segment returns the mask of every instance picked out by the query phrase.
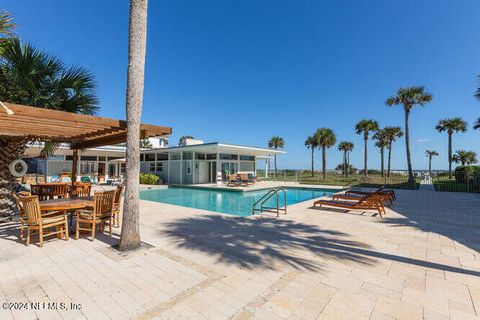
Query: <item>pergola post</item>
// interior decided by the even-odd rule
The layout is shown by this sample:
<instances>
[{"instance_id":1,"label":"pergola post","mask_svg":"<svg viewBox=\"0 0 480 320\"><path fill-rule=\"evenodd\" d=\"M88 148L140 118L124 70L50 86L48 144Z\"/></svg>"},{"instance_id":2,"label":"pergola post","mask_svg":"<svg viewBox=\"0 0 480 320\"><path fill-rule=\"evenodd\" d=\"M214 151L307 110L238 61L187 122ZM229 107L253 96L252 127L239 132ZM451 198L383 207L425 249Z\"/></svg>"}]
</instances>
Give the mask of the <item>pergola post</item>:
<instances>
[{"instance_id":1,"label":"pergola post","mask_svg":"<svg viewBox=\"0 0 480 320\"><path fill-rule=\"evenodd\" d=\"M74 185L77 180L77 176L78 160L78 149L74 149L73 151L72 168L72 185Z\"/></svg>"}]
</instances>

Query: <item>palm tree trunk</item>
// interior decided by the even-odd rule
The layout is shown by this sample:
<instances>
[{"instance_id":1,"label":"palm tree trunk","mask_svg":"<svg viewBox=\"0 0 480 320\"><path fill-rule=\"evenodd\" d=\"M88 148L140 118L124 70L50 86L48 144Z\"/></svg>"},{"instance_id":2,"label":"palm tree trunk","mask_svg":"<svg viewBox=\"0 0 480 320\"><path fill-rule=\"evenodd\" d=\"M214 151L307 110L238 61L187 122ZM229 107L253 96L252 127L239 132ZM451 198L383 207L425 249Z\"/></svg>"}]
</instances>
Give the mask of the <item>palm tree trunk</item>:
<instances>
[{"instance_id":1,"label":"palm tree trunk","mask_svg":"<svg viewBox=\"0 0 480 320\"><path fill-rule=\"evenodd\" d=\"M405 109L405 133L406 153L407 160L408 176L408 182L413 184L415 181L415 177L414 179L411 161L410 149L409 136L409 110Z\"/></svg>"},{"instance_id":2,"label":"palm tree trunk","mask_svg":"<svg viewBox=\"0 0 480 320\"><path fill-rule=\"evenodd\" d=\"M382 147L380 148L381 160L381 176L384 177L384 147Z\"/></svg>"},{"instance_id":3,"label":"palm tree trunk","mask_svg":"<svg viewBox=\"0 0 480 320\"><path fill-rule=\"evenodd\" d=\"M431 169L432 155L429 155L429 175L431 178L432 174Z\"/></svg>"},{"instance_id":4,"label":"palm tree trunk","mask_svg":"<svg viewBox=\"0 0 480 320\"><path fill-rule=\"evenodd\" d=\"M448 154L449 172L449 179L453 178L452 177L452 134L450 133L448 133Z\"/></svg>"},{"instance_id":5,"label":"palm tree trunk","mask_svg":"<svg viewBox=\"0 0 480 320\"><path fill-rule=\"evenodd\" d=\"M131 250L140 247L139 214L139 185L140 163L140 121L143 101L144 79L144 73L146 49L147 19L147 14L148 0L130 0L130 8L128 73L127 84L126 108L127 118L127 139L126 162L126 182L124 208L122 224L122 229L119 246L121 250Z\"/></svg>"},{"instance_id":6,"label":"palm tree trunk","mask_svg":"<svg viewBox=\"0 0 480 320\"><path fill-rule=\"evenodd\" d=\"M392 146L390 143L388 150L388 155L387 172L387 177L390 177L391 163Z\"/></svg>"},{"instance_id":7,"label":"palm tree trunk","mask_svg":"<svg viewBox=\"0 0 480 320\"><path fill-rule=\"evenodd\" d=\"M22 157L26 148L26 144L27 140L25 138L7 139L2 138L0 141L0 222L6 221L10 220L12 216L16 211L15 199L13 197L16 178L11 174L8 167L11 162Z\"/></svg>"},{"instance_id":8,"label":"palm tree trunk","mask_svg":"<svg viewBox=\"0 0 480 320\"><path fill-rule=\"evenodd\" d=\"M368 152L367 146L368 138L369 137L365 136L364 141L364 176L367 176L368 174L367 162L368 156L367 152Z\"/></svg>"},{"instance_id":9,"label":"palm tree trunk","mask_svg":"<svg viewBox=\"0 0 480 320\"><path fill-rule=\"evenodd\" d=\"M343 172L345 178L347 175L347 151L344 151L343 158Z\"/></svg>"},{"instance_id":10,"label":"palm tree trunk","mask_svg":"<svg viewBox=\"0 0 480 320\"><path fill-rule=\"evenodd\" d=\"M314 146L312 146L312 153L311 158L312 156L311 163L311 176L314 177Z\"/></svg>"},{"instance_id":11,"label":"palm tree trunk","mask_svg":"<svg viewBox=\"0 0 480 320\"><path fill-rule=\"evenodd\" d=\"M324 146L322 146L322 165L323 179L326 179L326 147Z\"/></svg>"},{"instance_id":12,"label":"palm tree trunk","mask_svg":"<svg viewBox=\"0 0 480 320\"><path fill-rule=\"evenodd\" d=\"M348 167L347 171L347 175L348 177L350 166L350 159L349 157L350 153L348 150L347 155L347 169Z\"/></svg>"},{"instance_id":13,"label":"palm tree trunk","mask_svg":"<svg viewBox=\"0 0 480 320\"><path fill-rule=\"evenodd\" d=\"M275 175L275 179L277 176L277 156L275 153L274 158Z\"/></svg>"}]
</instances>

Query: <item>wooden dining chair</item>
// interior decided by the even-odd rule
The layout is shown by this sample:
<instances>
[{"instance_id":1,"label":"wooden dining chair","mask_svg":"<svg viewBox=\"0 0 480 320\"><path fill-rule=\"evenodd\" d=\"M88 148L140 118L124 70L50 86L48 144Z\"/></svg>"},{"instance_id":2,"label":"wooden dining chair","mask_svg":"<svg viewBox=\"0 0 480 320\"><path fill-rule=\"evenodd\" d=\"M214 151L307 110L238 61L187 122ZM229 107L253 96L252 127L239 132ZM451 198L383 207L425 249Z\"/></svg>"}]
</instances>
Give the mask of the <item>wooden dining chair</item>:
<instances>
[{"instance_id":1,"label":"wooden dining chair","mask_svg":"<svg viewBox=\"0 0 480 320\"><path fill-rule=\"evenodd\" d=\"M65 240L69 240L67 216L64 212L42 216L38 196L19 196L19 200L24 211L26 222L27 233L26 242L27 247L30 243L30 237L34 231L38 231L39 237L40 247L43 247L43 242L45 237L57 234L59 237L64 236ZM57 228L55 232L44 233L44 230L53 227Z\"/></svg>"},{"instance_id":2,"label":"wooden dining chair","mask_svg":"<svg viewBox=\"0 0 480 320\"><path fill-rule=\"evenodd\" d=\"M121 210L121 203L124 187L122 186L118 186L115 192L115 196L112 213L113 217L113 224L115 227L119 227L119 217Z\"/></svg>"},{"instance_id":3,"label":"wooden dining chair","mask_svg":"<svg viewBox=\"0 0 480 320\"><path fill-rule=\"evenodd\" d=\"M98 224L103 232L106 224L108 223L110 236L112 235L112 221L113 217L112 213L113 209L113 205L115 198L115 190L110 191L100 192L95 192L94 197L94 205L92 210L86 210L84 209L76 211L76 234L75 238L78 240L80 231L91 231L91 241L94 241L95 235L95 231ZM86 227L82 227L82 224L88 226Z\"/></svg>"},{"instance_id":4,"label":"wooden dining chair","mask_svg":"<svg viewBox=\"0 0 480 320\"><path fill-rule=\"evenodd\" d=\"M26 197L31 196L30 192L24 191L23 191L16 194L13 194L16 204L19 215L20 223L20 233L19 238L21 242L23 240L23 236L24 230L26 227L26 220L25 211L23 205L23 204L20 200L20 196Z\"/></svg>"},{"instance_id":5,"label":"wooden dining chair","mask_svg":"<svg viewBox=\"0 0 480 320\"><path fill-rule=\"evenodd\" d=\"M91 186L90 184L82 183L77 183L75 184L70 186L69 193L69 197L72 198L82 197L86 197L90 196L91 190Z\"/></svg>"}]
</instances>

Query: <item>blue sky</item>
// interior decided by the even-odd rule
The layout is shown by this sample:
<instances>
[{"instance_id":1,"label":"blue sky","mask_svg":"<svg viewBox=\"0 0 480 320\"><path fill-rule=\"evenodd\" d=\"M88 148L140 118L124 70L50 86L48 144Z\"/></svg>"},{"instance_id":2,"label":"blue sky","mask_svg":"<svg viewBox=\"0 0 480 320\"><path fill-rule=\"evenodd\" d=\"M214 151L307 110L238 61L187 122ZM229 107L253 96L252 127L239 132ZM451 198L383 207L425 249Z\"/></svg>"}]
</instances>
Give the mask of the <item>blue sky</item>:
<instances>
[{"instance_id":1,"label":"blue sky","mask_svg":"<svg viewBox=\"0 0 480 320\"><path fill-rule=\"evenodd\" d=\"M480 71L480 0L454 0L350 1L344 0L314 1L244 0L240 1L208 0L158 0L149 2L149 17L143 122L174 127L172 142L177 143L179 136L188 134L204 140L263 146L273 134L284 137L288 154L279 158L279 168L310 168L310 151L304 147L305 138L320 127L331 127L339 140L350 140L357 146L351 157L353 164L362 168L363 150L361 137L354 134L354 123L364 118L376 119L382 126L395 125L403 126L403 112L401 108L387 108L383 101L400 86L425 85L434 96L433 102L425 107L416 108L411 115L412 159L415 169L426 168L425 149L436 149L441 156L433 161L434 168L447 168L446 137L433 129L440 118L460 116L469 122L469 132L454 136L454 149L473 150L480 154L480 131L471 130L471 124L480 114L480 104L473 97ZM1 7L11 12L19 25L17 33L23 40L60 57L68 64L82 65L90 69L96 76L102 116L124 118L127 58L128 0L37 1L31 0L3 0ZM402 138L394 147L393 168L406 168L404 142ZM327 167L331 168L342 161L340 153L333 148L327 152ZM378 150L370 143L370 167L379 167ZM320 169L320 156L316 165Z\"/></svg>"}]
</instances>

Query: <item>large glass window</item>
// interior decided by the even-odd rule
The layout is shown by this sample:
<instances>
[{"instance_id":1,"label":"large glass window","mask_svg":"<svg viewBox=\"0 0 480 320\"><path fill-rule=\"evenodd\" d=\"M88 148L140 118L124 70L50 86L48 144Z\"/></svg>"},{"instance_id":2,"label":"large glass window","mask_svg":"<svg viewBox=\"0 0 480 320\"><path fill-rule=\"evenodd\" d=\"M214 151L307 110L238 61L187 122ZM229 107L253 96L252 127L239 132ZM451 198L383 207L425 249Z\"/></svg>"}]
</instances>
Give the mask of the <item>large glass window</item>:
<instances>
[{"instance_id":1,"label":"large glass window","mask_svg":"<svg viewBox=\"0 0 480 320\"><path fill-rule=\"evenodd\" d=\"M97 156L81 156L81 160L84 161L97 161Z\"/></svg>"},{"instance_id":2,"label":"large glass window","mask_svg":"<svg viewBox=\"0 0 480 320\"><path fill-rule=\"evenodd\" d=\"M207 154L206 157L207 160L213 160L217 159L217 154L215 153L211 153L213 154Z\"/></svg>"},{"instance_id":3,"label":"large glass window","mask_svg":"<svg viewBox=\"0 0 480 320\"><path fill-rule=\"evenodd\" d=\"M191 152L183 152L183 160L189 160L193 159L193 153Z\"/></svg>"},{"instance_id":4,"label":"large glass window","mask_svg":"<svg viewBox=\"0 0 480 320\"><path fill-rule=\"evenodd\" d=\"M163 162L157 162L156 171L158 172L162 172L163 170Z\"/></svg>"},{"instance_id":5,"label":"large glass window","mask_svg":"<svg viewBox=\"0 0 480 320\"><path fill-rule=\"evenodd\" d=\"M145 154L145 161L155 161L155 154L153 153L148 153L150 154Z\"/></svg>"},{"instance_id":6,"label":"large glass window","mask_svg":"<svg viewBox=\"0 0 480 320\"><path fill-rule=\"evenodd\" d=\"M238 163L234 162L224 162L221 164L221 168L222 176L223 180L227 180L229 174L234 174L238 172Z\"/></svg>"},{"instance_id":7,"label":"large glass window","mask_svg":"<svg viewBox=\"0 0 480 320\"><path fill-rule=\"evenodd\" d=\"M247 161L255 161L255 156L241 155L240 156L240 160Z\"/></svg>"},{"instance_id":8,"label":"large glass window","mask_svg":"<svg viewBox=\"0 0 480 320\"><path fill-rule=\"evenodd\" d=\"M181 154L179 153L171 153L170 156L170 160L180 160L181 158Z\"/></svg>"},{"instance_id":9,"label":"large glass window","mask_svg":"<svg viewBox=\"0 0 480 320\"><path fill-rule=\"evenodd\" d=\"M168 153L158 153L157 156L157 160L160 161L164 161L168 160Z\"/></svg>"},{"instance_id":10,"label":"large glass window","mask_svg":"<svg viewBox=\"0 0 480 320\"><path fill-rule=\"evenodd\" d=\"M149 164L149 171L152 173L156 172L155 171L155 163L153 162Z\"/></svg>"},{"instance_id":11,"label":"large glass window","mask_svg":"<svg viewBox=\"0 0 480 320\"><path fill-rule=\"evenodd\" d=\"M54 160L63 161L64 159L64 155L52 155L48 157L48 160Z\"/></svg>"},{"instance_id":12,"label":"large glass window","mask_svg":"<svg viewBox=\"0 0 480 320\"><path fill-rule=\"evenodd\" d=\"M205 158L205 154L201 153L196 153L195 156L196 159L200 160L204 160Z\"/></svg>"},{"instance_id":13,"label":"large glass window","mask_svg":"<svg viewBox=\"0 0 480 320\"><path fill-rule=\"evenodd\" d=\"M238 160L238 155L230 154L220 154L220 159L223 160Z\"/></svg>"}]
</instances>

